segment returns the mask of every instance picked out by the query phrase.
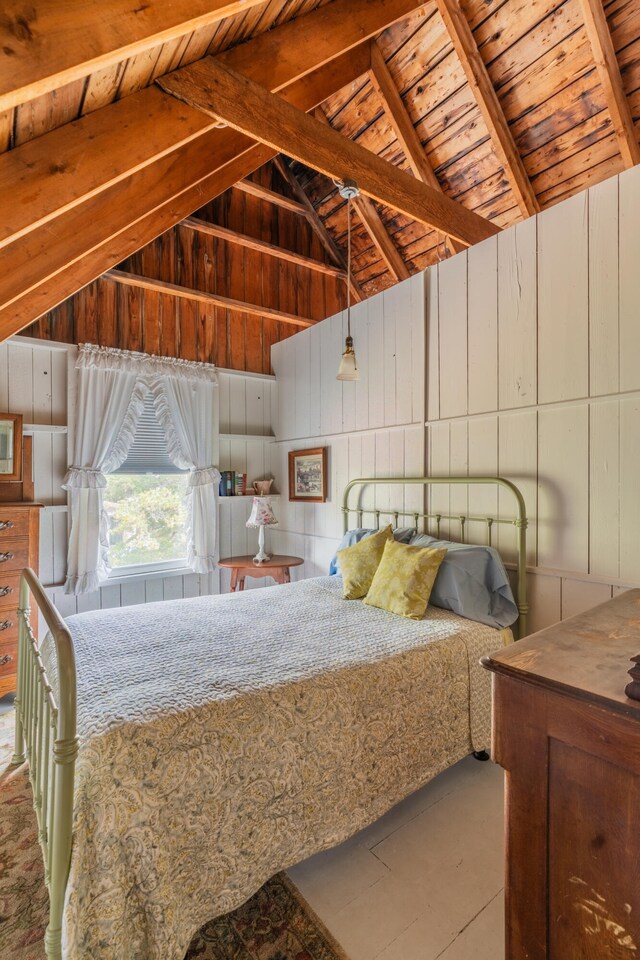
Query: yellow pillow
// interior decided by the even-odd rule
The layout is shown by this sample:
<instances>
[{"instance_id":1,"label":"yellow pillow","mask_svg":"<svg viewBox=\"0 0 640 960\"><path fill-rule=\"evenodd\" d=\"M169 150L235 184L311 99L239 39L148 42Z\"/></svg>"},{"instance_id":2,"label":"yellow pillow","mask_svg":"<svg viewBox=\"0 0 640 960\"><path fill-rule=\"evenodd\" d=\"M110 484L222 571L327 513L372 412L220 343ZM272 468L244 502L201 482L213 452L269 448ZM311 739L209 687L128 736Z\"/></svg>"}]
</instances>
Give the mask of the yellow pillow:
<instances>
[{"instance_id":1,"label":"yellow pillow","mask_svg":"<svg viewBox=\"0 0 640 960\"><path fill-rule=\"evenodd\" d=\"M349 547L337 552L343 579L343 594L345 599L359 599L366 595L371 585L374 575L382 557L386 542L393 539L392 526L387 527Z\"/></svg>"},{"instance_id":2,"label":"yellow pillow","mask_svg":"<svg viewBox=\"0 0 640 960\"><path fill-rule=\"evenodd\" d=\"M364 602L369 605L375 606L403 616L415 619L422 618L426 610L430 594L440 565L447 553L446 549L424 548L402 544L391 540L385 544L383 555Z\"/></svg>"}]
</instances>

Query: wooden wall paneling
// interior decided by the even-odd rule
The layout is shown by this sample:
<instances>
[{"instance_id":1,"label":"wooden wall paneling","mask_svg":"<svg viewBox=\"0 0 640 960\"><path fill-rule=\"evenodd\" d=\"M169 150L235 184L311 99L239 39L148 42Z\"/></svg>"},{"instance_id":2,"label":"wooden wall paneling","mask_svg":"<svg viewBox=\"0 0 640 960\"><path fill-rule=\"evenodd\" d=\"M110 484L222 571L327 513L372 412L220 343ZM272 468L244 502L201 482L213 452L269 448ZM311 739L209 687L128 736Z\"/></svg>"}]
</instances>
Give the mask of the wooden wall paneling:
<instances>
[{"instance_id":1,"label":"wooden wall paneling","mask_svg":"<svg viewBox=\"0 0 640 960\"><path fill-rule=\"evenodd\" d=\"M101 278L98 282L98 328L99 342L101 346L119 346L116 325L116 313L117 307L116 302L117 286L112 282Z\"/></svg>"},{"instance_id":2,"label":"wooden wall paneling","mask_svg":"<svg viewBox=\"0 0 640 960\"><path fill-rule=\"evenodd\" d=\"M450 471L452 476L467 476L469 472L468 420L455 420L450 423ZM465 485L453 485L450 491L450 511L453 516L466 516L469 511L469 488ZM451 520L449 526L450 537L458 542L462 539L461 524L455 520ZM468 536L468 532L464 535Z\"/></svg>"},{"instance_id":3,"label":"wooden wall paneling","mask_svg":"<svg viewBox=\"0 0 640 960\"><path fill-rule=\"evenodd\" d=\"M503 413L499 416L498 435L498 474L513 481L520 489L525 500L529 524L527 534L527 557L529 565L537 565L537 531L538 491L537 487L538 469L538 413L534 409L509 413ZM496 543L502 555L512 561L516 558L514 531L499 526ZM506 492L499 491L499 508L500 516L515 517L513 497Z\"/></svg>"},{"instance_id":4,"label":"wooden wall paneling","mask_svg":"<svg viewBox=\"0 0 640 960\"><path fill-rule=\"evenodd\" d=\"M386 427L400 422L397 417L398 386L396 368L396 332L399 339L403 333L398 322L399 315L396 311L399 303L406 304L407 297L403 288L399 285L381 293L382 320L383 332L382 340L383 354L383 381L380 385L383 390L384 401L383 416L383 422Z\"/></svg>"},{"instance_id":5,"label":"wooden wall paneling","mask_svg":"<svg viewBox=\"0 0 640 960\"><path fill-rule=\"evenodd\" d=\"M638 478L640 474L640 447L638 443L638 429L640 422L640 400L633 398L620 398L620 579L634 584L640 581L640 555L637 532L640 528L640 501L638 497Z\"/></svg>"},{"instance_id":6,"label":"wooden wall paneling","mask_svg":"<svg viewBox=\"0 0 640 960\"><path fill-rule=\"evenodd\" d=\"M440 418L440 380L439 376L440 366L439 333L439 273L437 267L426 270L425 274L426 298L426 379L427 421L433 421Z\"/></svg>"},{"instance_id":7,"label":"wooden wall paneling","mask_svg":"<svg viewBox=\"0 0 640 960\"><path fill-rule=\"evenodd\" d=\"M612 595L612 589L610 585L586 581L563 578L562 582L561 605L561 616L563 620L581 613L610 599Z\"/></svg>"},{"instance_id":8,"label":"wooden wall paneling","mask_svg":"<svg viewBox=\"0 0 640 960\"><path fill-rule=\"evenodd\" d=\"M7 412L22 414L26 422L33 422L33 368L31 352L18 345L9 343L8 352L8 379L9 389L8 393L9 407Z\"/></svg>"},{"instance_id":9,"label":"wooden wall paneling","mask_svg":"<svg viewBox=\"0 0 640 960\"><path fill-rule=\"evenodd\" d=\"M538 398L540 403L574 399L587 396L589 389L588 320L588 198L586 194L580 194L555 207L545 211L538 217L538 272L539 292L538 315Z\"/></svg>"},{"instance_id":10,"label":"wooden wall paneling","mask_svg":"<svg viewBox=\"0 0 640 960\"><path fill-rule=\"evenodd\" d=\"M388 436L389 450L389 463L388 470L391 475L405 475L405 431L400 429L389 430ZM387 488L389 493L389 505L390 509L406 510L406 489L404 485L392 485ZM406 518L399 518L399 526L405 526L409 525Z\"/></svg>"},{"instance_id":11,"label":"wooden wall paneling","mask_svg":"<svg viewBox=\"0 0 640 960\"><path fill-rule=\"evenodd\" d=\"M638 306L640 302L640 271L638 267L638 252L640 248L640 218L637 213L640 208L640 178L636 167L621 174L619 179L619 252L620 366L620 388L621 392L640 389L640 365L637 361L640 331L638 323Z\"/></svg>"},{"instance_id":12,"label":"wooden wall paneling","mask_svg":"<svg viewBox=\"0 0 640 960\"><path fill-rule=\"evenodd\" d=\"M218 373L218 389L217 394L219 409L219 427L220 433L231 433L230 406L230 383L231 377L226 374Z\"/></svg>"},{"instance_id":13,"label":"wooden wall paneling","mask_svg":"<svg viewBox=\"0 0 640 960\"><path fill-rule=\"evenodd\" d=\"M148 603L162 601L164 598L163 581L159 578L153 578L155 579L150 579L145 582L145 602Z\"/></svg>"},{"instance_id":14,"label":"wooden wall paneling","mask_svg":"<svg viewBox=\"0 0 640 960\"><path fill-rule=\"evenodd\" d=\"M343 491L349 480L349 438L345 436L331 439L330 450L330 460L331 466L329 490L330 507L327 503L327 514L330 519L330 525L327 532L329 536L339 540L342 536L342 519L341 508Z\"/></svg>"},{"instance_id":15,"label":"wooden wall paneling","mask_svg":"<svg viewBox=\"0 0 640 960\"><path fill-rule=\"evenodd\" d=\"M498 239L498 400L500 410L533 405L537 402L537 218L531 218L502 233Z\"/></svg>"},{"instance_id":16,"label":"wooden wall paneling","mask_svg":"<svg viewBox=\"0 0 640 960\"><path fill-rule=\"evenodd\" d=\"M539 410L538 418L538 563L542 566L562 568L587 573L589 562L589 409L587 404Z\"/></svg>"},{"instance_id":17,"label":"wooden wall paneling","mask_svg":"<svg viewBox=\"0 0 640 960\"><path fill-rule=\"evenodd\" d=\"M358 305L357 310L352 309L352 321L357 362L360 372L360 381L356 382L355 389L355 429L362 430L370 427L369 397L369 386L371 379L371 333L369 321L369 301L364 301Z\"/></svg>"},{"instance_id":18,"label":"wooden wall paneling","mask_svg":"<svg viewBox=\"0 0 640 960\"><path fill-rule=\"evenodd\" d=\"M292 349L295 355L295 421L294 436L299 437L308 437L310 433L310 413L311 399L309 389L311 362L309 331L302 331L290 339Z\"/></svg>"},{"instance_id":19,"label":"wooden wall paneling","mask_svg":"<svg viewBox=\"0 0 640 960\"><path fill-rule=\"evenodd\" d=\"M590 411L590 437L589 460L590 481L589 492L589 571L592 575L615 579L620 576L620 455L620 408L618 400L593 402Z\"/></svg>"},{"instance_id":20,"label":"wooden wall paneling","mask_svg":"<svg viewBox=\"0 0 640 960\"><path fill-rule=\"evenodd\" d=\"M385 396L384 392L385 382L384 327L384 303L382 293L368 299L368 325L369 329L368 346L369 375L368 380L369 408L369 428L381 427L385 421Z\"/></svg>"},{"instance_id":21,"label":"wooden wall paneling","mask_svg":"<svg viewBox=\"0 0 640 960\"><path fill-rule=\"evenodd\" d=\"M245 382L245 429L248 434L262 435L270 433L270 382L252 378L242 378ZM265 409L269 409L269 415L265 417Z\"/></svg>"},{"instance_id":22,"label":"wooden wall paneling","mask_svg":"<svg viewBox=\"0 0 640 960\"><path fill-rule=\"evenodd\" d=\"M240 376L229 376L229 433L234 434L242 434L246 432L246 421L247 417L246 404L246 379Z\"/></svg>"},{"instance_id":23,"label":"wooden wall paneling","mask_svg":"<svg viewBox=\"0 0 640 960\"><path fill-rule=\"evenodd\" d=\"M405 476L425 476L425 445L426 433L423 425L419 424L412 427L407 427L404 431L404 467L403 472ZM405 487L404 493L405 510L421 513L425 512L426 506L426 499L424 491L419 485ZM413 526L413 520L407 519L403 525Z\"/></svg>"},{"instance_id":24,"label":"wooden wall paneling","mask_svg":"<svg viewBox=\"0 0 640 960\"><path fill-rule=\"evenodd\" d=\"M361 455L362 459L360 476L365 478L376 476L376 437L375 433L371 432L362 435L362 442ZM375 488L369 487L365 487L360 496L360 502L364 508L373 509L376 505L376 495ZM371 522L371 515L365 515L364 520L365 526ZM355 525L351 520L352 525Z\"/></svg>"},{"instance_id":25,"label":"wooden wall paneling","mask_svg":"<svg viewBox=\"0 0 640 960\"><path fill-rule=\"evenodd\" d=\"M414 423L424 424L426 412L425 394L426 364L426 341L425 322L426 300L426 274L422 272L411 278L406 285L409 292L409 313L407 318L411 333L410 346L408 335L405 340L404 324L399 323L401 345L398 351L398 367L401 379L405 380L410 371L411 405L409 420Z\"/></svg>"},{"instance_id":26,"label":"wooden wall paneling","mask_svg":"<svg viewBox=\"0 0 640 960\"><path fill-rule=\"evenodd\" d=\"M336 380L336 374L343 349L342 332L342 318L340 314L327 319L320 324L321 340L321 390L320 394L322 398L321 419L321 435L340 433L342 426L342 383Z\"/></svg>"},{"instance_id":27,"label":"wooden wall paneling","mask_svg":"<svg viewBox=\"0 0 640 960\"><path fill-rule=\"evenodd\" d=\"M468 413L467 392L467 255L465 251L438 265L439 281L439 328L440 370L447 370L447 375L442 377L440 384L440 417L464 416Z\"/></svg>"},{"instance_id":28,"label":"wooden wall paneling","mask_svg":"<svg viewBox=\"0 0 640 960\"><path fill-rule=\"evenodd\" d=\"M495 476L499 474L498 461L498 417L473 418L468 421L468 471L470 475ZM475 516L496 518L498 514L498 489L491 486L470 486L469 491L469 513ZM470 528L470 539L483 543L487 531L482 529L482 526L474 523ZM497 547L498 539L498 530L494 527L492 534L492 544Z\"/></svg>"},{"instance_id":29,"label":"wooden wall paneling","mask_svg":"<svg viewBox=\"0 0 640 960\"><path fill-rule=\"evenodd\" d=\"M528 601L530 608L527 621L527 633L531 634L543 629L557 622L562 619L561 606L562 582L560 577L543 575L537 573L528 575L527 582Z\"/></svg>"},{"instance_id":30,"label":"wooden wall paneling","mask_svg":"<svg viewBox=\"0 0 640 960\"><path fill-rule=\"evenodd\" d=\"M434 476L441 476L450 475L450 424L446 422L430 424L427 433L428 450L427 475ZM445 485L436 485L431 488L428 496L429 512L433 514L450 514L450 488ZM449 525L444 521L441 527L442 536L446 536L449 530ZM436 529L435 522L431 521L429 528L435 535Z\"/></svg>"},{"instance_id":31,"label":"wooden wall paneling","mask_svg":"<svg viewBox=\"0 0 640 960\"><path fill-rule=\"evenodd\" d=\"M2 411L11 412L9 408L9 342L5 341L0 344L0 408Z\"/></svg>"},{"instance_id":32,"label":"wooden wall paneling","mask_svg":"<svg viewBox=\"0 0 640 960\"><path fill-rule=\"evenodd\" d=\"M375 431L375 464L374 477L387 477L391 476L390 443L390 433L386 430ZM375 509L384 511L388 510L391 504L391 486L383 485L375 489ZM382 516L380 520L380 526L386 525L390 518Z\"/></svg>"},{"instance_id":33,"label":"wooden wall paneling","mask_svg":"<svg viewBox=\"0 0 640 960\"><path fill-rule=\"evenodd\" d=\"M492 238L469 249L468 255L468 412L472 414L498 410L497 336L498 316L498 285L497 238Z\"/></svg>"},{"instance_id":34,"label":"wooden wall paneling","mask_svg":"<svg viewBox=\"0 0 640 960\"><path fill-rule=\"evenodd\" d=\"M345 433L349 433L356 429L356 397L362 378L367 375L363 371L361 363L359 345L365 348L365 336L363 335L354 340L354 347L356 351L356 359L361 379L357 381L345 381L341 382L342 392L342 413L341 430ZM340 313L342 320L342 341L343 349L347 333L347 310ZM352 313L352 335L354 332L354 318Z\"/></svg>"},{"instance_id":35,"label":"wooden wall paneling","mask_svg":"<svg viewBox=\"0 0 640 960\"><path fill-rule=\"evenodd\" d=\"M588 196L589 208L589 340L590 362L590 396L618 393L620 383L619 326L619 250L618 181L616 177L590 188Z\"/></svg>"}]
</instances>

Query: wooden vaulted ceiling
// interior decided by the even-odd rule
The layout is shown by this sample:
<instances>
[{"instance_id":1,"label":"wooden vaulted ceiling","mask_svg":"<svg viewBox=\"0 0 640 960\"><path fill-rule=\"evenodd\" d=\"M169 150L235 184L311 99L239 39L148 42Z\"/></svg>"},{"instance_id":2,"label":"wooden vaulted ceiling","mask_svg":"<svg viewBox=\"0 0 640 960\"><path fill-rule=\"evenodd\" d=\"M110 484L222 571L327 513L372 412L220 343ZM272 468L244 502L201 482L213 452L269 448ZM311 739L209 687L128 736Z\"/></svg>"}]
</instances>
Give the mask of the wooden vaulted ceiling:
<instances>
[{"instance_id":1,"label":"wooden vaulted ceiling","mask_svg":"<svg viewBox=\"0 0 640 960\"><path fill-rule=\"evenodd\" d=\"M196 221L216 216L208 203L238 180L245 192L266 179L253 172L277 159L280 192L302 207L320 245L309 262L309 238L298 251L297 270L343 274L347 211L333 180L360 168L364 194L353 204L353 296L366 296L640 161L640 0L356 0L249 0L134 4L128 0L109 0L97 6L73 0L61 7L53 0L8 0L0 18L0 188L4 216L0 225L0 336L15 332L118 264L126 268L109 276L121 284L142 285L129 270L133 253L198 210ZM202 302L238 311L208 286L202 270ZM296 328L296 311L279 309L279 320ZM236 108L246 102L261 108L260 121ZM251 230L233 242L251 249ZM272 320L273 303L253 304ZM217 242L228 242L224 224L217 224ZM192 220L184 228L206 232L206 226ZM324 294L324 307L335 309L335 298ZM177 286L174 276L150 278ZM341 145L328 126L352 143ZM260 255L284 256L263 246ZM387 163L369 160L360 147ZM295 252L296 241L291 235L286 249Z\"/></svg>"}]
</instances>

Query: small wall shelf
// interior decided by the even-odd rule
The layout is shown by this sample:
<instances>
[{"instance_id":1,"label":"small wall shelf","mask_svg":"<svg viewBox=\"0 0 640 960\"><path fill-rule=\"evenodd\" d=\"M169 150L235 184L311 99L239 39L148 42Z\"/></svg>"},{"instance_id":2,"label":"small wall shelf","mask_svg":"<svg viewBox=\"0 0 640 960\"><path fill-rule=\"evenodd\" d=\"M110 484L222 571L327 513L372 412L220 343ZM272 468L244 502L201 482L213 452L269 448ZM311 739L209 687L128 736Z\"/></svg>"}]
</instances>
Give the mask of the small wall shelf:
<instances>
[{"instance_id":1,"label":"small wall shelf","mask_svg":"<svg viewBox=\"0 0 640 960\"><path fill-rule=\"evenodd\" d=\"M68 425L38 424L33 424L23 423L23 432L28 433L43 433L41 432L64 434L68 433Z\"/></svg>"},{"instance_id":2,"label":"small wall shelf","mask_svg":"<svg viewBox=\"0 0 640 960\"><path fill-rule=\"evenodd\" d=\"M271 435L259 435L237 434L219 433L219 439L222 440L257 441L269 443L275 442L275 437Z\"/></svg>"},{"instance_id":3,"label":"small wall shelf","mask_svg":"<svg viewBox=\"0 0 640 960\"><path fill-rule=\"evenodd\" d=\"M246 499L254 499L252 498L258 494L245 494L247 495L227 496L219 497L217 502L221 503L227 501L239 500ZM278 498L282 495L275 493L271 493L267 495L271 498Z\"/></svg>"}]
</instances>

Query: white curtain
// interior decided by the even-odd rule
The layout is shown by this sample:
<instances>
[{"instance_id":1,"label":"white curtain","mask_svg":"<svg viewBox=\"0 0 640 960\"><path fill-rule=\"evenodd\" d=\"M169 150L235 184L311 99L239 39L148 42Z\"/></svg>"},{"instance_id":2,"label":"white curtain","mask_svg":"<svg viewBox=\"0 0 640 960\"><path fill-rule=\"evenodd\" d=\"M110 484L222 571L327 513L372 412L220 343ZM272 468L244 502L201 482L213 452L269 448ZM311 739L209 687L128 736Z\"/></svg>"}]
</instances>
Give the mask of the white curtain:
<instances>
[{"instance_id":1,"label":"white curtain","mask_svg":"<svg viewBox=\"0 0 640 960\"><path fill-rule=\"evenodd\" d=\"M110 573L108 518L104 509L105 476L123 463L132 443L147 391L152 390L158 419L165 431L169 454L178 468L190 470L188 506L188 565L195 572L204 573L214 569L217 558L217 494L220 475L214 464L216 368L208 364L153 357L141 353L84 345L80 348L76 366L78 371L77 408L73 466L69 467L63 486L70 494L71 525L65 593L80 594L97 589Z\"/></svg>"},{"instance_id":2,"label":"white curtain","mask_svg":"<svg viewBox=\"0 0 640 960\"><path fill-rule=\"evenodd\" d=\"M178 468L190 470L187 509L188 522L187 537L187 564L196 573L206 573L214 570L218 558L217 535L217 501L220 473L213 464L215 429L214 415L216 382L202 366L189 372L168 369L152 383L156 414L165 433L169 455Z\"/></svg>"},{"instance_id":3,"label":"white curtain","mask_svg":"<svg viewBox=\"0 0 640 960\"><path fill-rule=\"evenodd\" d=\"M69 467L62 487L70 492L71 524L65 593L80 594L98 589L100 582L108 577L110 570L108 559L108 520L103 506L106 475L122 463L132 442L147 387L139 378L134 365L118 351L102 349L85 345L80 349L76 366L78 371L77 384L76 417L73 465Z\"/></svg>"}]
</instances>

